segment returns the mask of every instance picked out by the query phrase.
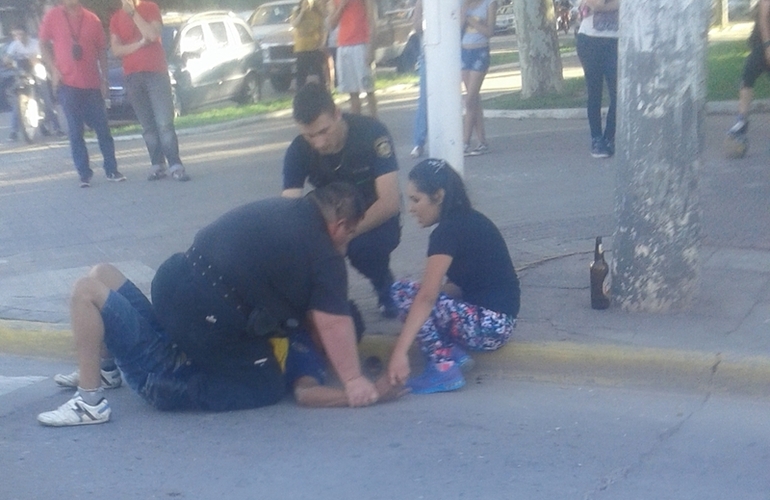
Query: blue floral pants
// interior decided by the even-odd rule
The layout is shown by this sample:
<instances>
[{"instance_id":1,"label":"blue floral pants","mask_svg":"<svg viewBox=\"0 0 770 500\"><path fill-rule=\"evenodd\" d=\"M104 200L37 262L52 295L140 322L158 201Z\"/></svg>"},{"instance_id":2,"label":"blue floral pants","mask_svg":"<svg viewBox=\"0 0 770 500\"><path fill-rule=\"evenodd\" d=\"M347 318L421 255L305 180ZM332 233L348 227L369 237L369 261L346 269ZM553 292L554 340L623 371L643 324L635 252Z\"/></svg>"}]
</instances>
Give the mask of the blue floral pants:
<instances>
[{"instance_id":1,"label":"blue floral pants","mask_svg":"<svg viewBox=\"0 0 770 500\"><path fill-rule=\"evenodd\" d=\"M453 346L473 351L489 351L496 350L509 341L517 320L508 315L470 304L441 293L428 319L421 328L417 337L421 350L430 363L444 365L452 362L451 352ZM419 289L420 283L405 280L401 280L394 283L391 290L394 302L399 311L399 318L404 321Z\"/></svg>"}]
</instances>

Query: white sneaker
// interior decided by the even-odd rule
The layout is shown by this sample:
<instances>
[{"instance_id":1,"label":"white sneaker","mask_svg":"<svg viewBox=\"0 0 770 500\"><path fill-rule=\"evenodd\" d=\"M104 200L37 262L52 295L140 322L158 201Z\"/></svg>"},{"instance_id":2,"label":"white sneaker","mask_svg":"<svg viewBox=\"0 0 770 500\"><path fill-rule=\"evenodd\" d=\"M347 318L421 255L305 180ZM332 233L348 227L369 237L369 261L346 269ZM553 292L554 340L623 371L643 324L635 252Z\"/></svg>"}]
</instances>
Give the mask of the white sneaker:
<instances>
[{"instance_id":1,"label":"white sneaker","mask_svg":"<svg viewBox=\"0 0 770 500\"><path fill-rule=\"evenodd\" d=\"M104 397L98 404L93 406L86 403L77 392L74 397L64 404L55 410L39 414L37 419L42 425L58 427L63 426L72 426L104 423L110 420L111 409L107 401Z\"/></svg>"},{"instance_id":2,"label":"white sneaker","mask_svg":"<svg viewBox=\"0 0 770 500\"><path fill-rule=\"evenodd\" d=\"M417 145L411 150L410 154L411 158L418 158L422 157L423 153L423 147L419 145Z\"/></svg>"},{"instance_id":3,"label":"white sneaker","mask_svg":"<svg viewBox=\"0 0 770 500\"><path fill-rule=\"evenodd\" d=\"M106 389L112 389L120 387L122 383L122 379L120 371L116 368L115 370L101 370L101 386ZM61 387L66 387L77 388L79 384L79 371L77 370L69 374L58 374L53 377L54 382Z\"/></svg>"}]
</instances>

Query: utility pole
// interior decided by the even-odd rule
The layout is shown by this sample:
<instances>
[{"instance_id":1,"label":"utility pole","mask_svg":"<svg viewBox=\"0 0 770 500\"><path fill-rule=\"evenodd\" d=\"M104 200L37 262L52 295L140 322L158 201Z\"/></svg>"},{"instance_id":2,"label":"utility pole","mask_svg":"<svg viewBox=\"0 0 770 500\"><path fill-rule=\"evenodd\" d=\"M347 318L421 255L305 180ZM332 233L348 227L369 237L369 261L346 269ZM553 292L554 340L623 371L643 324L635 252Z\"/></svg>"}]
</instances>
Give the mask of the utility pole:
<instances>
[{"instance_id":1,"label":"utility pole","mask_svg":"<svg viewBox=\"0 0 770 500\"><path fill-rule=\"evenodd\" d=\"M705 115L707 34L711 12L710 3L702 0L621 1L620 12L618 118L619 122L616 206L618 225L613 244L612 281L612 301L627 311L661 312L683 310L690 306L697 291L699 276L699 248L701 229L698 186L703 140L703 122Z\"/></svg>"},{"instance_id":2,"label":"utility pole","mask_svg":"<svg viewBox=\"0 0 770 500\"><path fill-rule=\"evenodd\" d=\"M462 175L464 170L461 80L460 36L461 30L460 24L461 0L423 0L426 76L428 123L428 140L430 156L444 159Z\"/></svg>"}]
</instances>

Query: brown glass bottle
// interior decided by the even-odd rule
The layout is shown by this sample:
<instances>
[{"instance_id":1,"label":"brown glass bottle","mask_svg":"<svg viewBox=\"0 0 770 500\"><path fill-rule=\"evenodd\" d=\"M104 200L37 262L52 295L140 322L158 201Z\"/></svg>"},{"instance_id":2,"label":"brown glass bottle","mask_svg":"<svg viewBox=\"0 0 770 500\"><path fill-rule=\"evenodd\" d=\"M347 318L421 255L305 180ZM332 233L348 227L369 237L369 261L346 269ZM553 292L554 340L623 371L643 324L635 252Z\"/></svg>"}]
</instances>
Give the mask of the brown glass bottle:
<instances>
[{"instance_id":1,"label":"brown glass bottle","mask_svg":"<svg viewBox=\"0 0 770 500\"><path fill-rule=\"evenodd\" d=\"M602 246L602 238L597 236L595 246L594 259L590 266L590 281L591 307L594 309L605 309L609 307L610 303L610 299L605 290L605 283L609 270L607 263L604 257L604 252Z\"/></svg>"}]
</instances>

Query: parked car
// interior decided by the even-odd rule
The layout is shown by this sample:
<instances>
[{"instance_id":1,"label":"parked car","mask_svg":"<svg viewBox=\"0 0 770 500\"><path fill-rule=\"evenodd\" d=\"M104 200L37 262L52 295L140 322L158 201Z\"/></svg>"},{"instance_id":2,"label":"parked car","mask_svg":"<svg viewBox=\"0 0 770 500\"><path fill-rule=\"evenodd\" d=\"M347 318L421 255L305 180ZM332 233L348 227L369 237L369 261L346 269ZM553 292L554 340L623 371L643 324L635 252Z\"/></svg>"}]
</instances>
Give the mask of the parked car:
<instances>
[{"instance_id":1,"label":"parked car","mask_svg":"<svg viewBox=\"0 0 770 500\"><path fill-rule=\"evenodd\" d=\"M241 103L256 103L261 97L261 90L264 79L261 50L253 38L247 24L233 13L219 11L213 11L187 16L176 16L170 19L164 18L162 40L168 63L176 112L183 114L193 109L227 100L234 100ZM119 62L110 67L110 94L111 106L109 114L111 118L125 117L131 107L126 98L122 68Z\"/></svg>"},{"instance_id":2,"label":"parked car","mask_svg":"<svg viewBox=\"0 0 770 500\"><path fill-rule=\"evenodd\" d=\"M496 16L495 27L494 32L497 34L507 33L516 34L516 25L512 3L507 5L503 5L499 7Z\"/></svg>"},{"instance_id":3,"label":"parked car","mask_svg":"<svg viewBox=\"0 0 770 500\"><path fill-rule=\"evenodd\" d=\"M264 58L265 70L275 91L287 91L296 73L296 58L294 51L292 28L289 21L292 11L299 4L298 0L276 0L264 4L257 8L248 21L255 39L260 43ZM377 32L375 40L375 61L378 65L393 66L401 72L414 70L420 49L419 37L414 33L412 25L412 16L414 8L414 0L376 0Z\"/></svg>"}]
</instances>

